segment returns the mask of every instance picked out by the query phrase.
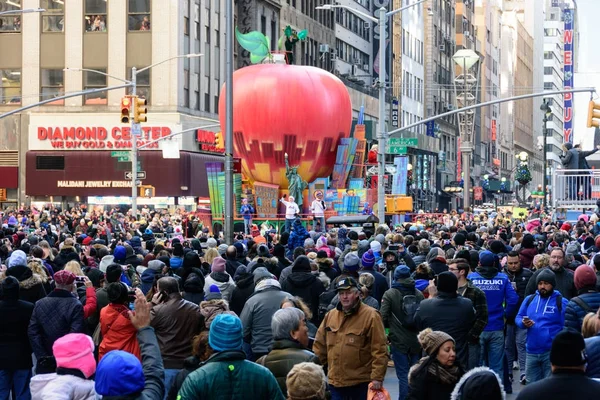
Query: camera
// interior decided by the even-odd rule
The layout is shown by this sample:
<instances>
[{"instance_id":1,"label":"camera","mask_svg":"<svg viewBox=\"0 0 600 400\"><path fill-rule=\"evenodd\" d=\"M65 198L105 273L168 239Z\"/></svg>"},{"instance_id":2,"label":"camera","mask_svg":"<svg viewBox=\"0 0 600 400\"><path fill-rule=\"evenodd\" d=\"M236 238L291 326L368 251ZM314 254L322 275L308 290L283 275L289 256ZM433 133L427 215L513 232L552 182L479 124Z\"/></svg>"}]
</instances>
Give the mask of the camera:
<instances>
[{"instance_id":1,"label":"camera","mask_svg":"<svg viewBox=\"0 0 600 400\"><path fill-rule=\"evenodd\" d=\"M85 278L87 277L83 276L76 276L75 278L75 282L81 283L85 282Z\"/></svg>"},{"instance_id":2,"label":"camera","mask_svg":"<svg viewBox=\"0 0 600 400\"><path fill-rule=\"evenodd\" d=\"M127 294L128 296L128 301L131 303L135 302L136 296L135 290L131 289L129 289Z\"/></svg>"}]
</instances>

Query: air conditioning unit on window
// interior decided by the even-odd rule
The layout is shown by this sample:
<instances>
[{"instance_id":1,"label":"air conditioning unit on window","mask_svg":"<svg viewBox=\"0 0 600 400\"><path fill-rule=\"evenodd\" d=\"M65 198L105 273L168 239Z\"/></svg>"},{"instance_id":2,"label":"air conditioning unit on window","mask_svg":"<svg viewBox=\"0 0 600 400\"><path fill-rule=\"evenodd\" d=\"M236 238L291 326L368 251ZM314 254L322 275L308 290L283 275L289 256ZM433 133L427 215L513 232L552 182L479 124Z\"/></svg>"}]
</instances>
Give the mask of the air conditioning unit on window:
<instances>
[{"instance_id":1,"label":"air conditioning unit on window","mask_svg":"<svg viewBox=\"0 0 600 400\"><path fill-rule=\"evenodd\" d=\"M363 64L363 68L362 68L363 70L368 72L369 70L369 64Z\"/></svg>"},{"instance_id":2,"label":"air conditioning unit on window","mask_svg":"<svg viewBox=\"0 0 600 400\"><path fill-rule=\"evenodd\" d=\"M364 29L370 29L370 22L365 22L364 25Z\"/></svg>"},{"instance_id":3,"label":"air conditioning unit on window","mask_svg":"<svg viewBox=\"0 0 600 400\"><path fill-rule=\"evenodd\" d=\"M445 45L443 44L441 45L439 45L439 50L441 51L445 51Z\"/></svg>"},{"instance_id":4,"label":"air conditioning unit on window","mask_svg":"<svg viewBox=\"0 0 600 400\"><path fill-rule=\"evenodd\" d=\"M320 44L319 48L319 52L321 53L325 53L329 52L329 45L327 44Z\"/></svg>"}]
</instances>

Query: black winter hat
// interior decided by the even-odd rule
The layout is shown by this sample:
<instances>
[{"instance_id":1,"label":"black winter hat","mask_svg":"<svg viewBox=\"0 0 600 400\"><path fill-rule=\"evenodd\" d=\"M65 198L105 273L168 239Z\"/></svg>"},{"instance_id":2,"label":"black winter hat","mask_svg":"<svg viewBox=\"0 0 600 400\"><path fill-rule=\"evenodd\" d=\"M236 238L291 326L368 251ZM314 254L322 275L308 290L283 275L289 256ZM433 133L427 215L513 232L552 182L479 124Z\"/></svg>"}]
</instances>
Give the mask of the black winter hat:
<instances>
[{"instance_id":1,"label":"black winter hat","mask_svg":"<svg viewBox=\"0 0 600 400\"><path fill-rule=\"evenodd\" d=\"M541 281L547 282L551 284L555 289L556 285L556 278L555 274L552 270L548 268L543 268L536 278L536 286Z\"/></svg>"},{"instance_id":2,"label":"black winter hat","mask_svg":"<svg viewBox=\"0 0 600 400\"><path fill-rule=\"evenodd\" d=\"M441 273L437 277L437 288L439 292L450 293L456 293L458 286L458 279L452 272L446 271Z\"/></svg>"},{"instance_id":3,"label":"black winter hat","mask_svg":"<svg viewBox=\"0 0 600 400\"><path fill-rule=\"evenodd\" d=\"M482 399L491 400L501 400L505 399L505 394L501 380L495 372L486 367L479 367L471 370L461 378L455 387L451 395L451 400L478 400Z\"/></svg>"},{"instance_id":4,"label":"black winter hat","mask_svg":"<svg viewBox=\"0 0 600 400\"><path fill-rule=\"evenodd\" d=\"M347 235L347 237L351 240L358 240L358 233L356 231L352 230L350 230Z\"/></svg>"},{"instance_id":5,"label":"black winter hat","mask_svg":"<svg viewBox=\"0 0 600 400\"><path fill-rule=\"evenodd\" d=\"M492 251L495 254L503 253L506 252L506 247L503 242L502 242L498 240L495 240L491 242L489 247L491 252Z\"/></svg>"},{"instance_id":6,"label":"black winter hat","mask_svg":"<svg viewBox=\"0 0 600 400\"><path fill-rule=\"evenodd\" d=\"M128 298L128 290L125 284L119 282L115 282L109 284L106 289L107 291L108 299L110 303L125 304Z\"/></svg>"},{"instance_id":7,"label":"black winter hat","mask_svg":"<svg viewBox=\"0 0 600 400\"><path fill-rule=\"evenodd\" d=\"M1 288L1 294L3 300L19 300L19 291L20 289L19 282L16 278L12 276L8 276L2 281Z\"/></svg>"},{"instance_id":8,"label":"black winter hat","mask_svg":"<svg viewBox=\"0 0 600 400\"><path fill-rule=\"evenodd\" d=\"M302 255L298 257L297 257L294 262L292 268L292 272L311 272L310 261L307 256Z\"/></svg>"},{"instance_id":9,"label":"black winter hat","mask_svg":"<svg viewBox=\"0 0 600 400\"><path fill-rule=\"evenodd\" d=\"M525 234L523 237L522 242L522 247L525 248L535 248L535 240L533 235L529 234Z\"/></svg>"},{"instance_id":10,"label":"black winter hat","mask_svg":"<svg viewBox=\"0 0 600 400\"><path fill-rule=\"evenodd\" d=\"M550 360L552 365L559 367L572 367L581 366L587 363L587 359L585 342L582 334L574 330L566 329L557 334L552 343L550 354Z\"/></svg>"}]
</instances>

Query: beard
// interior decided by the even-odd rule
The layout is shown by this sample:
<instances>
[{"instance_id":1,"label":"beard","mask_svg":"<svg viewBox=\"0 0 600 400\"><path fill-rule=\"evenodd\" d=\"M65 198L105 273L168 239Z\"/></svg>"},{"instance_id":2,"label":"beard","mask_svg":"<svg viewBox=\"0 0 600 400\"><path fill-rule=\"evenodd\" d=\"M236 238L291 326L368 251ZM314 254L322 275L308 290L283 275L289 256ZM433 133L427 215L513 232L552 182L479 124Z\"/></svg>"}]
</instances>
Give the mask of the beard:
<instances>
[{"instance_id":1,"label":"beard","mask_svg":"<svg viewBox=\"0 0 600 400\"><path fill-rule=\"evenodd\" d=\"M546 298L550 296L552 294L553 290L547 291L549 290L543 289L538 289L538 291L541 297Z\"/></svg>"}]
</instances>

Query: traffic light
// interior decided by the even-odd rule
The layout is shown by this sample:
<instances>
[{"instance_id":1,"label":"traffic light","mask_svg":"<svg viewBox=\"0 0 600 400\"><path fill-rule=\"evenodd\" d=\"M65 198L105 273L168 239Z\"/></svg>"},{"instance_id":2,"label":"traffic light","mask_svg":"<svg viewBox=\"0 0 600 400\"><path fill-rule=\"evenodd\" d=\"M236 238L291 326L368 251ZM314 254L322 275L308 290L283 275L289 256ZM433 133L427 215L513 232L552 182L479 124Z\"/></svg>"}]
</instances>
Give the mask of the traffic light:
<instances>
[{"instance_id":1,"label":"traffic light","mask_svg":"<svg viewBox=\"0 0 600 400\"><path fill-rule=\"evenodd\" d=\"M600 103L591 100L589 103L588 117L587 122L587 126L588 128L595 127L600 127Z\"/></svg>"},{"instance_id":2,"label":"traffic light","mask_svg":"<svg viewBox=\"0 0 600 400\"><path fill-rule=\"evenodd\" d=\"M148 198L156 196L155 195L155 187L147 185L143 185L141 186L140 187L140 192L139 196Z\"/></svg>"},{"instance_id":3,"label":"traffic light","mask_svg":"<svg viewBox=\"0 0 600 400\"><path fill-rule=\"evenodd\" d=\"M217 132L216 134L215 132L215 147L221 149L225 148L224 147L224 144L223 137L221 132Z\"/></svg>"},{"instance_id":4,"label":"traffic light","mask_svg":"<svg viewBox=\"0 0 600 400\"><path fill-rule=\"evenodd\" d=\"M130 113L131 101L129 97L123 97L121 101L121 123L127 124L130 120Z\"/></svg>"},{"instance_id":5,"label":"traffic light","mask_svg":"<svg viewBox=\"0 0 600 400\"><path fill-rule=\"evenodd\" d=\"M135 97L134 100L134 122L137 123L143 122L147 122L147 109L146 104L147 106L147 100L144 98Z\"/></svg>"}]
</instances>

